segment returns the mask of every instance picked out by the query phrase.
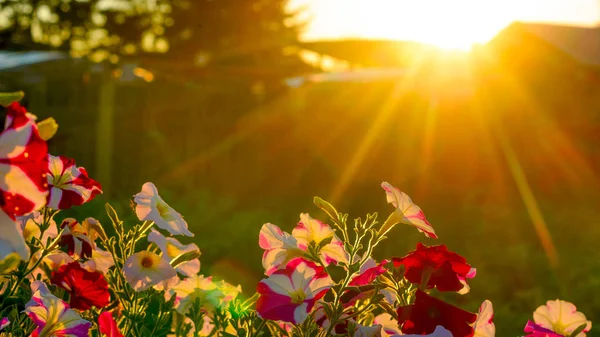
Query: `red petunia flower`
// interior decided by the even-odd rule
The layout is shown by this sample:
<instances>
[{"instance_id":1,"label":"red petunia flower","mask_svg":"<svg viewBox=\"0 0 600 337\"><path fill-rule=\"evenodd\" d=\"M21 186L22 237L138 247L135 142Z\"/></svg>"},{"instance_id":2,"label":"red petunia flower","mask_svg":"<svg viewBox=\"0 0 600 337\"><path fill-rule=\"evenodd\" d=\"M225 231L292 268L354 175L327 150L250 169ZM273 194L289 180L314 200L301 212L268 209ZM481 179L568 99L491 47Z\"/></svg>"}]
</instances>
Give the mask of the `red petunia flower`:
<instances>
[{"instance_id":1,"label":"red petunia flower","mask_svg":"<svg viewBox=\"0 0 600 337\"><path fill-rule=\"evenodd\" d=\"M98 316L98 326L100 334L109 337L123 337L123 334L120 332L111 312L104 312Z\"/></svg>"},{"instance_id":2,"label":"red petunia flower","mask_svg":"<svg viewBox=\"0 0 600 337\"><path fill-rule=\"evenodd\" d=\"M393 262L395 267L405 266L405 278L413 283L420 284L424 282L423 278L428 278L426 288L429 289L436 287L440 291L457 291L462 294L468 292L469 288L465 280L467 278L471 278L475 276L475 269L466 263L466 259L455 253L448 251L445 245L429 246L418 243L416 250L401 258L393 258Z\"/></svg>"},{"instance_id":3,"label":"red petunia flower","mask_svg":"<svg viewBox=\"0 0 600 337\"><path fill-rule=\"evenodd\" d=\"M48 190L46 182L47 152L47 143L40 138L34 116L28 113L24 107L15 102L8 106L4 130L0 135L0 173L4 178L0 184L0 207L12 218L30 213L44 206Z\"/></svg>"},{"instance_id":4,"label":"red petunia flower","mask_svg":"<svg viewBox=\"0 0 600 337\"><path fill-rule=\"evenodd\" d=\"M98 194L102 193L101 186L98 182L89 178L86 170L82 167L77 167L74 160L63 156L57 156L48 155L48 174L47 182L50 188L47 206L53 209L67 209L82 204L91 200Z\"/></svg>"},{"instance_id":5,"label":"red petunia flower","mask_svg":"<svg viewBox=\"0 0 600 337\"><path fill-rule=\"evenodd\" d=\"M407 306L397 308L399 326L404 334L432 334L439 324L451 332L453 337L468 337L473 336L474 332L472 325L476 320L478 315L463 310L433 297L420 290L417 290L414 304Z\"/></svg>"},{"instance_id":6,"label":"red petunia flower","mask_svg":"<svg viewBox=\"0 0 600 337\"><path fill-rule=\"evenodd\" d=\"M70 294L70 299L69 303L72 308L83 310L89 309L93 306L98 308L102 308L108 305L110 301L110 295L108 291L108 284L103 275L98 272L91 272L81 267L78 262L73 262L62 266L57 271L52 274L51 282L56 285L67 290Z\"/></svg>"}]
</instances>

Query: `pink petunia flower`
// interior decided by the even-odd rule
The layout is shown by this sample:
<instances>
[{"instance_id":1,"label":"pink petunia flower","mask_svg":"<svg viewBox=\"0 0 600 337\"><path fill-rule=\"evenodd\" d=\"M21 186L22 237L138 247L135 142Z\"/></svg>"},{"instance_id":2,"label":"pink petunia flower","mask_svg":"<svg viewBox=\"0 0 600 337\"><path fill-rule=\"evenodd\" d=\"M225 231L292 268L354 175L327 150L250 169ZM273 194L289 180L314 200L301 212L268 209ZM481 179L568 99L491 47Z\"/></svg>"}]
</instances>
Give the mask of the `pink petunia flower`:
<instances>
[{"instance_id":1,"label":"pink petunia flower","mask_svg":"<svg viewBox=\"0 0 600 337\"><path fill-rule=\"evenodd\" d=\"M261 228L259 236L259 246L265 250L262 259L262 264L265 270L265 275L270 275L274 272L283 267L293 258L303 256L304 252L300 249L296 238L283 231L277 226L270 223L266 223Z\"/></svg>"},{"instance_id":2,"label":"pink petunia flower","mask_svg":"<svg viewBox=\"0 0 600 337\"><path fill-rule=\"evenodd\" d=\"M328 225L320 221L313 218L308 213L302 213L300 216L300 221L292 232L292 236L297 240L299 248L303 250L307 250L309 245L313 244L319 248L319 253L321 260L324 265L335 264L341 262L347 263L349 259L348 253L344 249L343 243L335 234L334 230ZM327 242L326 244L322 245L323 242Z\"/></svg>"},{"instance_id":3,"label":"pink petunia flower","mask_svg":"<svg viewBox=\"0 0 600 337\"><path fill-rule=\"evenodd\" d=\"M322 266L319 266L314 263L303 258L295 258L290 261L284 269L278 270L272 274L267 278L260 281L257 287L257 291L260 295L256 305L256 310L261 318L273 320L279 320L296 324L301 323L308 317L308 313L313 309L315 302L322 298L331 287L333 283L331 279Z\"/></svg>"},{"instance_id":4,"label":"pink petunia flower","mask_svg":"<svg viewBox=\"0 0 600 337\"><path fill-rule=\"evenodd\" d=\"M4 317L0 319L0 331L9 326L11 322L10 321L7 317Z\"/></svg>"},{"instance_id":5,"label":"pink petunia flower","mask_svg":"<svg viewBox=\"0 0 600 337\"><path fill-rule=\"evenodd\" d=\"M200 255L200 251L197 245L192 243L185 245L180 242L176 238L166 237L155 229L153 229L148 235L148 241L156 244L160 249L162 253L161 257L169 263L182 254L196 251ZM187 277L191 277L200 271L200 259L192 259L194 260L187 261L180 264L175 268L177 272Z\"/></svg>"},{"instance_id":6,"label":"pink petunia flower","mask_svg":"<svg viewBox=\"0 0 600 337\"><path fill-rule=\"evenodd\" d=\"M103 274L107 274L110 268L114 266L114 260L111 253L101 249L96 246L92 251L91 257L86 261L80 264L83 268L89 271L97 271Z\"/></svg>"},{"instance_id":7,"label":"pink petunia flower","mask_svg":"<svg viewBox=\"0 0 600 337\"><path fill-rule=\"evenodd\" d=\"M134 201L136 204L136 214L139 220L146 221L152 221L160 228L166 230L173 235L185 235L191 237L195 235L189 231L187 223L180 214L166 203L160 196L155 185L151 182L147 182L142 186L142 190L134 196Z\"/></svg>"},{"instance_id":8,"label":"pink petunia flower","mask_svg":"<svg viewBox=\"0 0 600 337\"><path fill-rule=\"evenodd\" d=\"M177 275L175 269L166 261L156 254L149 251L141 251L130 256L125 262L123 268L123 272L126 280L133 289L137 291L143 291L152 286L175 277Z\"/></svg>"},{"instance_id":9,"label":"pink petunia flower","mask_svg":"<svg viewBox=\"0 0 600 337\"><path fill-rule=\"evenodd\" d=\"M86 170L82 167L77 167L74 160L63 156L56 156L48 155L48 171L47 180L50 190L47 206L53 209L66 209L80 205L91 200L98 194L102 193L101 186L98 182L89 178Z\"/></svg>"},{"instance_id":10,"label":"pink petunia flower","mask_svg":"<svg viewBox=\"0 0 600 337\"><path fill-rule=\"evenodd\" d=\"M590 331L592 323L586 319L585 315L577 310L574 304L559 299L552 301L547 301L546 305L542 305L536 309L533 315L535 323L543 328L548 329L560 335L569 336L581 325L586 324L586 326L583 331L575 337L586 337L586 332Z\"/></svg>"},{"instance_id":11,"label":"pink petunia flower","mask_svg":"<svg viewBox=\"0 0 600 337\"><path fill-rule=\"evenodd\" d=\"M547 329L541 326L536 324L530 320L528 320L528 321L523 331L527 333L528 334L524 337L566 337L562 335L557 333L556 333L549 329Z\"/></svg>"},{"instance_id":12,"label":"pink petunia flower","mask_svg":"<svg viewBox=\"0 0 600 337\"><path fill-rule=\"evenodd\" d=\"M382 336L386 336L384 337L395 335L400 335L401 333L398 325L398 321L389 314L387 313L382 313L374 318L373 324L378 324L382 326Z\"/></svg>"},{"instance_id":13,"label":"pink petunia flower","mask_svg":"<svg viewBox=\"0 0 600 337\"><path fill-rule=\"evenodd\" d=\"M383 182L381 185L386 193L387 202L392 204L397 209L392 215L392 221L396 223L402 223L414 226L416 228L430 238L437 238L437 237L433 228L426 218L422 210L418 206L414 204L409 196L387 182Z\"/></svg>"},{"instance_id":14,"label":"pink petunia flower","mask_svg":"<svg viewBox=\"0 0 600 337\"><path fill-rule=\"evenodd\" d=\"M354 276L349 284L351 286L360 286L367 285L374 281L378 276L386 272L387 268L384 266L390 261L386 260L382 260L378 265L375 260L370 257L363 265L360 270L358 275Z\"/></svg>"},{"instance_id":15,"label":"pink petunia flower","mask_svg":"<svg viewBox=\"0 0 600 337\"><path fill-rule=\"evenodd\" d=\"M47 337L58 336L81 337L88 337L88 333L91 323L81 318L77 312L70 308L65 302L51 294L46 286L40 281L34 281L31 286L33 294L32 298L26 305L25 311L33 321L37 328L31 336Z\"/></svg>"},{"instance_id":16,"label":"pink petunia flower","mask_svg":"<svg viewBox=\"0 0 600 337\"><path fill-rule=\"evenodd\" d=\"M494 313L492 304L490 300L485 300L481 305L478 314L477 319L474 324L474 337L495 337L495 326L493 322Z\"/></svg>"},{"instance_id":17,"label":"pink petunia flower","mask_svg":"<svg viewBox=\"0 0 600 337\"><path fill-rule=\"evenodd\" d=\"M202 275L194 275L179 282L170 290L176 295L175 308L179 313L183 315L187 313L193 305L197 302L209 308L215 308L221 306L226 295L216 282L212 282L212 277L205 277Z\"/></svg>"},{"instance_id":18,"label":"pink petunia flower","mask_svg":"<svg viewBox=\"0 0 600 337\"><path fill-rule=\"evenodd\" d=\"M375 324L371 326L364 326L360 324L356 324L356 329L354 335L354 337L381 337L382 335L382 325L379 324Z\"/></svg>"}]
</instances>

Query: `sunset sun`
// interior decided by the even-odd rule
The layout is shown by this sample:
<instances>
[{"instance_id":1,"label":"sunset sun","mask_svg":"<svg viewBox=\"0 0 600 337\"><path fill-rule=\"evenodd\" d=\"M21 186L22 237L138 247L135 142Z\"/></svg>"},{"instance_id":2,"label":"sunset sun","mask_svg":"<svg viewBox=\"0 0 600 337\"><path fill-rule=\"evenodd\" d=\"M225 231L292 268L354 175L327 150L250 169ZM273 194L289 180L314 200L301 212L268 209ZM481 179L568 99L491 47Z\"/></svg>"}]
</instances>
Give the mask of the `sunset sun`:
<instances>
[{"instance_id":1,"label":"sunset sun","mask_svg":"<svg viewBox=\"0 0 600 337\"><path fill-rule=\"evenodd\" d=\"M539 2L515 0L498 1L490 0L456 0L452 1L430 0L409 1L397 0L294 0L289 4L292 8L301 10L301 21L309 23L302 36L307 40L352 38L404 40L436 45L443 48L468 50L475 44L484 44L492 38L501 30L514 21L547 21L567 23L593 24L597 18L595 13L585 12L580 8L576 10L561 7L557 0L548 0L542 7Z\"/></svg>"}]
</instances>

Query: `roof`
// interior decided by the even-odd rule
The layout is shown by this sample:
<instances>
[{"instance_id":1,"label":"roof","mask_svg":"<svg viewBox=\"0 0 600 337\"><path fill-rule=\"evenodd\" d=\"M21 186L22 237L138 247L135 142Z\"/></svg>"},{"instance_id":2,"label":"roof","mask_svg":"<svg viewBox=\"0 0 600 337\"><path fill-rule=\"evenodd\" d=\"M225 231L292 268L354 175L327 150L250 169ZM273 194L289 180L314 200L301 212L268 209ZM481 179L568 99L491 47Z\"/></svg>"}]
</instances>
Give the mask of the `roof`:
<instances>
[{"instance_id":1,"label":"roof","mask_svg":"<svg viewBox=\"0 0 600 337\"><path fill-rule=\"evenodd\" d=\"M15 68L17 68L29 65L41 63L59 59L63 59L67 55L61 52L47 51L39 51L17 52L0 51L0 71Z\"/></svg>"},{"instance_id":2,"label":"roof","mask_svg":"<svg viewBox=\"0 0 600 337\"><path fill-rule=\"evenodd\" d=\"M424 54L439 50L434 46L408 41L384 40L354 39L345 39L343 40L325 40L310 42L301 42L300 47L323 55L327 55L340 60L344 60L354 64L370 67L401 67L412 61L416 58L422 58Z\"/></svg>"},{"instance_id":3,"label":"roof","mask_svg":"<svg viewBox=\"0 0 600 337\"><path fill-rule=\"evenodd\" d=\"M285 79L285 83L290 87L299 87L307 83L339 82L367 82L380 80L401 78L407 74L406 69L392 68L369 68L365 69L356 69L348 71L340 72L319 73Z\"/></svg>"},{"instance_id":4,"label":"roof","mask_svg":"<svg viewBox=\"0 0 600 337\"><path fill-rule=\"evenodd\" d=\"M600 66L600 27L588 27L530 23L514 23L512 28L519 28L542 39L558 48L578 61L585 64Z\"/></svg>"}]
</instances>

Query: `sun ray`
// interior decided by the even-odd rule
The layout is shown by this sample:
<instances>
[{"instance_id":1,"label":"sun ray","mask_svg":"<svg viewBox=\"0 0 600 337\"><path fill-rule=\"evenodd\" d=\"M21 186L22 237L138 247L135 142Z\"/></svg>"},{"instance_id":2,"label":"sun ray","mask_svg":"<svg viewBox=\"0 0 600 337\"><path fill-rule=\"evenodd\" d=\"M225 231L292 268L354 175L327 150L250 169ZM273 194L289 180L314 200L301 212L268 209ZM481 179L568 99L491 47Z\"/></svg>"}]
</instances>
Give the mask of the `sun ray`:
<instances>
[{"instance_id":1,"label":"sun ray","mask_svg":"<svg viewBox=\"0 0 600 337\"><path fill-rule=\"evenodd\" d=\"M335 204L347 189L351 181L356 175L379 133L384 127L389 120L401 98L413 85L417 73L423 63L424 57L416 57L414 63L408 67L408 71L406 76L396 82L388 99L382 104L380 110L374 114L373 121L364 136L358 148L343 171L339 180L329 197L329 201Z\"/></svg>"},{"instance_id":2,"label":"sun ray","mask_svg":"<svg viewBox=\"0 0 600 337\"><path fill-rule=\"evenodd\" d=\"M520 195L526 208L537 235L542 245L550 263L553 268L557 268L559 263L558 253L555 247L544 218L530 185L529 184L526 175L521 166L518 159L505 135L499 130L497 130L497 136L503 153Z\"/></svg>"},{"instance_id":3,"label":"sun ray","mask_svg":"<svg viewBox=\"0 0 600 337\"><path fill-rule=\"evenodd\" d=\"M493 134L499 144L501 152L508 166L510 175L514 181L520 196L524 204L535 231L547 257L551 267L555 269L559 266L559 257L546 223L525 172L508 138L504 133L502 128L502 124L497 115L492 114L487 118L491 119L493 130ZM483 55L486 66L491 67L503 75L500 82L509 90L507 91L519 98L533 111L540 111L539 107L526 89L520 85L515 76L511 74L508 70L501 66L491 54L487 53Z\"/></svg>"}]
</instances>

